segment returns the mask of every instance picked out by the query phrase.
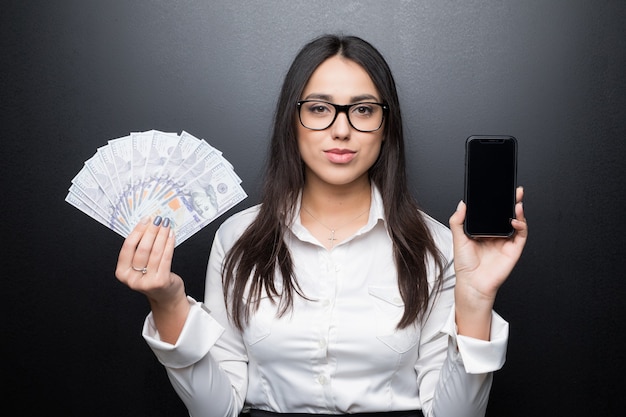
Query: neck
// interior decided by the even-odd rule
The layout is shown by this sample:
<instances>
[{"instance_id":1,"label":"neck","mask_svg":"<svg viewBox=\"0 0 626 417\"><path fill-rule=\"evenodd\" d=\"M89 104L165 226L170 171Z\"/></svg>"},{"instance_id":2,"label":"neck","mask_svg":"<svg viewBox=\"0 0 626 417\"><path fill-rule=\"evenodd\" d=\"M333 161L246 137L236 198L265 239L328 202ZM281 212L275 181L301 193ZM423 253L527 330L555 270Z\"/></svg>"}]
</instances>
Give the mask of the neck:
<instances>
[{"instance_id":1,"label":"neck","mask_svg":"<svg viewBox=\"0 0 626 417\"><path fill-rule=\"evenodd\" d=\"M350 236L367 223L371 200L371 186L368 179L346 186L329 186L325 183L318 186L309 182L303 189L300 217L303 226L307 228L318 241L329 250Z\"/></svg>"},{"instance_id":2,"label":"neck","mask_svg":"<svg viewBox=\"0 0 626 417\"><path fill-rule=\"evenodd\" d=\"M327 224L340 223L348 217L353 216L369 208L371 201L371 186L368 178L364 175L363 179L347 185L336 186L323 183L307 181L303 189L302 196L302 205L306 207L319 218L327 221Z\"/></svg>"}]
</instances>

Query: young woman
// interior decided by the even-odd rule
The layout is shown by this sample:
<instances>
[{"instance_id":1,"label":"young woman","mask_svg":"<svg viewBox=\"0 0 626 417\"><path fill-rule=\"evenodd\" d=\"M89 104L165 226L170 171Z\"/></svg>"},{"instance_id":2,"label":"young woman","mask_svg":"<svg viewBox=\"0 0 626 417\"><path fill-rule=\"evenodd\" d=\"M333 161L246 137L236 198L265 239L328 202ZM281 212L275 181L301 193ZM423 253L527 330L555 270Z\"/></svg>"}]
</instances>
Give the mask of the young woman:
<instances>
[{"instance_id":1,"label":"young woman","mask_svg":"<svg viewBox=\"0 0 626 417\"><path fill-rule=\"evenodd\" d=\"M175 238L166 219L143 220L130 234L121 248L116 274L119 280L148 297L152 310L146 320L143 335L167 371L171 381L192 416L234 416L249 410L253 417L287 413L331 414L376 413L400 416L484 416L494 371L504 364L509 325L492 310L496 293L519 259L528 233L521 202L522 190L518 189L514 235L510 238L470 240L463 233L465 206L462 201L450 219L450 230L419 210L407 187L401 115L394 80L386 62L372 45L356 37L323 36L307 44L298 54L286 76L277 107L261 203L229 218L217 231L208 263L204 304L186 296L182 278L170 271Z\"/></svg>"}]
</instances>

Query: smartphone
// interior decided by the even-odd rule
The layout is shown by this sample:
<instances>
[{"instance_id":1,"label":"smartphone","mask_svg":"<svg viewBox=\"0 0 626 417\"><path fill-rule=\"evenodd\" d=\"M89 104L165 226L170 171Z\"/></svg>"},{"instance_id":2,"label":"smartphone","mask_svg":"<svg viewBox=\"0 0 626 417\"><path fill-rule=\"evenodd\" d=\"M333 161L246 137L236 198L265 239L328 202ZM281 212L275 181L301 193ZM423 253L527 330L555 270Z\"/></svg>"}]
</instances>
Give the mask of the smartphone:
<instances>
[{"instance_id":1,"label":"smartphone","mask_svg":"<svg viewBox=\"0 0 626 417\"><path fill-rule=\"evenodd\" d=\"M472 238L487 237L510 237L514 231L510 222L515 216L517 170L517 140L512 136L497 136L493 135L481 136L474 135L467 138L466 143L465 178L464 200L467 208L464 226L465 233Z\"/></svg>"}]
</instances>

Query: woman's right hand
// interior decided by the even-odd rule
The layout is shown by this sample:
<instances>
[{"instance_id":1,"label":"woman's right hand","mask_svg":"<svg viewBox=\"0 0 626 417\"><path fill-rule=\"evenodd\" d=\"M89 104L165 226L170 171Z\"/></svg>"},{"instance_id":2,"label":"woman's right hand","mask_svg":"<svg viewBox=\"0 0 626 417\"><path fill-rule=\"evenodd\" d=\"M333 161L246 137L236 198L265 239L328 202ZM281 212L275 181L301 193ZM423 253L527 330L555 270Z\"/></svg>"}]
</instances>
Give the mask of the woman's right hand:
<instances>
[{"instance_id":1,"label":"woman's right hand","mask_svg":"<svg viewBox=\"0 0 626 417\"><path fill-rule=\"evenodd\" d=\"M134 290L146 295L150 303L156 327L162 340L171 343L175 343L185 322L189 308L182 278L171 271L171 267L175 244L175 236L170 226L170 221L157 216L151 222L149 218L142 219L125 240L121 248L115 273L118 280Z\"/></svg>"}]
</instances>

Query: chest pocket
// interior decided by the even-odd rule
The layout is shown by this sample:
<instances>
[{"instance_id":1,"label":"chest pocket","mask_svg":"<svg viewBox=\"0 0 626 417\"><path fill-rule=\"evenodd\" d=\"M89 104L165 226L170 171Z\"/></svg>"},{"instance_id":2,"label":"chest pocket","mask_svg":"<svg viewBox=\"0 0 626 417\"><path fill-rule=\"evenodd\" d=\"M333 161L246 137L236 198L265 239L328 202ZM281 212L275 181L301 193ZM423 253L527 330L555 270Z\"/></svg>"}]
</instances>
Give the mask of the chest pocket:
<instances>
[{"instance_id":1,"label":"chest pocket","mask_svg":"<svg viewBox=\"0 0 626 417\"><path fill-rule=\"evenodd\" d=\"M260 304L258 310L251 312L250 320L243 333L243 337L246 343L251 346L261 341L270 335L273 321L275 319L277 311L277 307L265 293L261 298ZM249 299L245 299L246 304Z\"/></svg>"},{"instance_id":2,"label":"chest pocket","mask_svg":"<svg viewBox=\"0 0 626 417\"><path fill-rule=\"evenodd\" d=\"M419 342L420 332L417 325L412 325L402 329L397 329L397 326L404 312L404 303L397 287L379 287L371 286L367 289L378 312L376 320L376 336L378 340L397 353L404 353L416 346Z\"/></svg>"}]
</instances>

